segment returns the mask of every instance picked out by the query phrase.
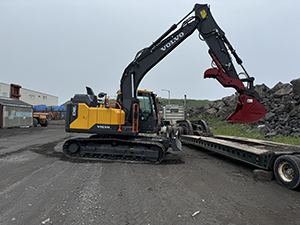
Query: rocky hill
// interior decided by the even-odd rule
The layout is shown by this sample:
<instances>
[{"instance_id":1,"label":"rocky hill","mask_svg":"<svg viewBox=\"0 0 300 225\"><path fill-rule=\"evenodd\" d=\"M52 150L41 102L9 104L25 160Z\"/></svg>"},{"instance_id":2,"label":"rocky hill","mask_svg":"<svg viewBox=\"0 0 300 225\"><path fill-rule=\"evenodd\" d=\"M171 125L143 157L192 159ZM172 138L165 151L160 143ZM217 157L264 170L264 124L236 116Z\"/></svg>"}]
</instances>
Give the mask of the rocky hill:
<instances>
[{"instance_id":1,"label":"rocky hill","mask_svg":"<svg viewBox=\"0 0 300 225\"><path fill-rule=\"evenodd\" d=\"M296 79L284 84L280 82L276 84L273 88L269 88L264 84L255 86L255 89L259 94L261 98L261 103L267 108L267 113L263 120L252 124L253 127L258 127L263 128L263 130L268 137L277 135L300 136L300 79ZM204 106L196 108L189 108L187 114L188 112L189 117L204 117L205 119L212 118L219 118L223 120L234 111L238 100L238 95L236 94L213 102Z\"/></svg>"}]
</instances>

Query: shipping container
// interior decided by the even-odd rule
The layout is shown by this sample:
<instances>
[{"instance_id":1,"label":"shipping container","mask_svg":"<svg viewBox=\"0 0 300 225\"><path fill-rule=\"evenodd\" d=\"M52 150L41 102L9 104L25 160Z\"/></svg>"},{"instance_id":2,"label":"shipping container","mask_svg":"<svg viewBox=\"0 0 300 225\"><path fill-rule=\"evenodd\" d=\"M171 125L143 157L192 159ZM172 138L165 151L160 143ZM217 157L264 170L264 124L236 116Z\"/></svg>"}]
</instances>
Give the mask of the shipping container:
<instances>
[{"instance_id":1,"label":"shipping container","mask_svg":"<svg viewBox=\"0 0 300 225\"><path fill-rule=\"evenodd\" d=\"M52 113L54 121L55 120L60 120L61 118L61 112L57 111L53 111Z\"/></svg>"},{"instance_id":2,"label":"shipping container","mask_svg":"<svg viewBox=\"0 0 300 225\"><path fill-rule=\"evenodd\" d=\"M45 111L47 107L46 105L35 105L33 109L33 111Z\"/></svg>"},{"instance_id":3,"label":"shipping container","mask_svg":"<svg viewBox=\"0 0 300 225\"><path fill-rule=\"evenodd\" d=\"M59 106L52 106L52 111L59 111Z\"/></svg>"},{"instance_id":4,"label":"shipping container","mask_svg":"<svg viewBox=\"0 0 300 225\"><path fill-rule=\"evenodd\" d=\"M61 112L61 119L64 120L65 120L65 118L66 112L64 111L65 112Z\"/></svg>"}]
</instances>

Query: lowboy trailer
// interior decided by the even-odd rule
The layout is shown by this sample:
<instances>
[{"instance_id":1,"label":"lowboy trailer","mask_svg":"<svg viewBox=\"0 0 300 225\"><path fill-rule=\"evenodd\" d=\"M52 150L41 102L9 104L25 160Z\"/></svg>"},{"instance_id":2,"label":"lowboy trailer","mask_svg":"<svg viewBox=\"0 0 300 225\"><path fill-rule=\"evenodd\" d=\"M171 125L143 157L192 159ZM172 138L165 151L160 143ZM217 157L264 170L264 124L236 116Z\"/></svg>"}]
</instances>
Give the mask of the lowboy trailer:
<instances>
[{"instance_id":1,"label":"lowboy trailer","mask_svg":"<svg viewBox=\"0 0 300 225\"><path fill-rule=\"evenodd\" d=\"M210 137L191 135L181 135L180 139L183 144L191 145L203 148L226 156L252 165L261 169L273 172L278 183L283 186L290 189L295 189L300 188L300 146L297 146L273 142L269 141L230 136L216 135Z\"/></svg>"}]
</instances>

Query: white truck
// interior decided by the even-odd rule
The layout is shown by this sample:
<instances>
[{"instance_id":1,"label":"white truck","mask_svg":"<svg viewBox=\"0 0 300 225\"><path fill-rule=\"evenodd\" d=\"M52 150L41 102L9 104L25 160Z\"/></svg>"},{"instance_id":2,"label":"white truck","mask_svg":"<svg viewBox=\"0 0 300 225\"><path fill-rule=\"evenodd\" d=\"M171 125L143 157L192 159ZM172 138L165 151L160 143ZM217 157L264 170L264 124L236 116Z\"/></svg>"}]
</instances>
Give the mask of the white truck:
<instances>
[{"instance_id":1,"label":"white truck","mask_svg":"<svg viewBox=\"0 0 300 225\"><path fill-rule=\"evenodd\" d=\"M163 107L163 112L162 114L165 121L169 121L170 126L171 125L175 125L177 120L185 120L185 108L184 106L172 105L168 105Z\"/></svg>"}]
</instances>

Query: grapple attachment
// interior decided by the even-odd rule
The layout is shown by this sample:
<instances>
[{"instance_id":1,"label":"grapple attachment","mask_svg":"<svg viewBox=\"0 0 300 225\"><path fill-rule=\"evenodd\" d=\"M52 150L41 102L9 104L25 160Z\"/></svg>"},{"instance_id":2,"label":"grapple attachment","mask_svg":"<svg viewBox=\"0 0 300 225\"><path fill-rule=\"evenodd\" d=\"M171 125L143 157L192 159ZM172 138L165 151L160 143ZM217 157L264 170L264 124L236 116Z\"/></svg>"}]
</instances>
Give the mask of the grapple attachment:
<instances>
[{"instance_id":1,"label":"grapple attachment","mask_svg":"<svg viewBox=\"0 0 300 225\"><path fill-rule=\"evenodd\" d=\"M227 117L226 121L234 123L250 123L258 121L264 117L266 113L266 111L265 107L261 104L254 98L245 94L241 94L239 97L239 102L235 110L231 115Z\"/></svg>"},{"instance_id":2,"label":"grapple attachment","mask_svg":"<svg viewBox=\"0 0 300 225\"><path fill-rule=\"evenodd\" d=\"M218 68L211 68L205 71L204 78L212 78L216 79L220 82L222 86L227 87L232 87L236 89L241 95L239 97L239 102L235 110L226 120L226 121L234 123L250 123L258 121L264 117L266 113L266 110L264 106L258 102L260 98L258 94L254 89L253 83L254 77L248 77L245 79L240 79L235 74L235 77L230 77L224 70L214 55L210 51L209 53L213 60L217 67ZM246 89L242 81L248 82L250 88Z\"/></svg>"}]
</instances>

